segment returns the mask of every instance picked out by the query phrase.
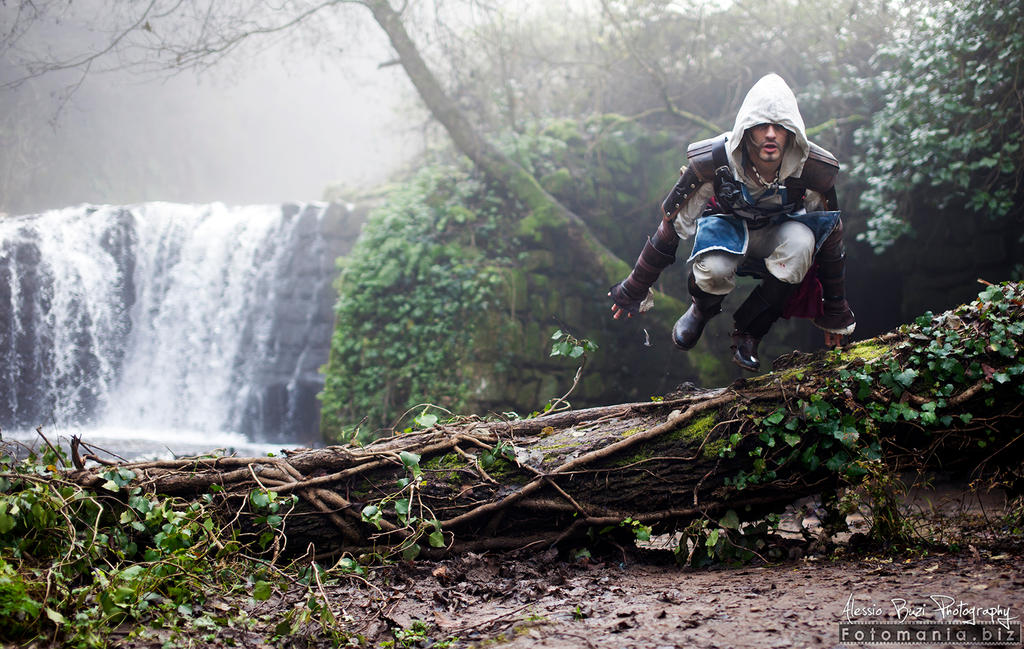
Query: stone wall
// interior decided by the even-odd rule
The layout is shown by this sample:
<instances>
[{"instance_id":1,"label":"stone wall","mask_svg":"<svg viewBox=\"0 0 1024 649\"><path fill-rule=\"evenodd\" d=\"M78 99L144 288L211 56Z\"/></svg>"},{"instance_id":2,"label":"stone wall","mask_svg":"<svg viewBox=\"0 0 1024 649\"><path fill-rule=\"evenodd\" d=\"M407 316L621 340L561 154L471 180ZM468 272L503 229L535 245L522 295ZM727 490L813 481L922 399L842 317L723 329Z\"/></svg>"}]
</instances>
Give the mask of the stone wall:
<instances>
[{"instance_id":1,"label":"stone wall","mask_svg":"<svg viewBox=\"0 0 1024 649\"><path fill-rule=\"evenodd\" d=\"M327 362L334 321L333 308L337 297L333 284L336 274L336 260L351 251L365 217L365 210L349 208L342 204L332 203L322 215L316 206L284 205L284 219L296 220L286 247L292 252L284 264L279 266L272 292L268 336L259 352L263 354L263 362L250 386L241 420L242 431L256 440L314 442L319 440L320 403L316 396L322 389L324 380L319 368ZM243 334L252 339L253 331Z\"/></svg>"}]
</instances>

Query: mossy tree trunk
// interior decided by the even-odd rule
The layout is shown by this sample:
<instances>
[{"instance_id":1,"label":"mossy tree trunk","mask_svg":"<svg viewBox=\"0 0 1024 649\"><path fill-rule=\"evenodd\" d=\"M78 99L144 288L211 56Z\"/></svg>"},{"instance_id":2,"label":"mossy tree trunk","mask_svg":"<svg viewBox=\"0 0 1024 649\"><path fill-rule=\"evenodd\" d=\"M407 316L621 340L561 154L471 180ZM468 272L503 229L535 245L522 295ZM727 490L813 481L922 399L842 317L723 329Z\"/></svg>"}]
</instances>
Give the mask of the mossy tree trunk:
<instances>
[{"instance_id":1,"label":"mossy tree trunk","mask_svg":"<svg viewBox=\"0 0 1024 649\"><path fill-rule=\"evenodd\" d=\"M550 545L610 528L629 531L632 521L659 531L675 531L698 519L752 520L804 496L853 482L886 462L900 470L923 465L950 470L1001 472L1020 481L1022 403L1024 285L993 288L969 306L841 350L778 358L775 371L719 389L682 394L662 400L558 413L534 419L509 421L457 420L414 433L389 437L364 447L338 446L292 453L280 458L213 458L123 465L146 490L195 499L213 491L229 517L239 515L258 527L262 494L297 497L279 528L297 552L313 543L319 553L407 550L431 545L451 551ZM106 481L106 466L72 472L72 479L95 488Z\"/></svg>"},{"instance_id":2,"label":"mossy tree trunk","mask_svg":"<svg viewBox=\"0 0 1024 649\"><path fill-rule=\"evenodd\" d=\"M387 35L405 71L427 108L446 130L458 150L468 157L491 181L524 206L529 213L517 223L516 234L541 240L545 230L562 232L572 249L567 252L578 265L567 266L603 279L609 286L625 278L632 267L617 256L596 237L585 221L546 191L532 174L492 145L450 98L422 57L416 45L406 30L400 14L392 8L389 0L366 0L365 4L371 11L375 20ZM666 305L655 317L671 326L669 319L686 309L673 297L663 295L662 300Z\"/></svg>"}]
</instances>

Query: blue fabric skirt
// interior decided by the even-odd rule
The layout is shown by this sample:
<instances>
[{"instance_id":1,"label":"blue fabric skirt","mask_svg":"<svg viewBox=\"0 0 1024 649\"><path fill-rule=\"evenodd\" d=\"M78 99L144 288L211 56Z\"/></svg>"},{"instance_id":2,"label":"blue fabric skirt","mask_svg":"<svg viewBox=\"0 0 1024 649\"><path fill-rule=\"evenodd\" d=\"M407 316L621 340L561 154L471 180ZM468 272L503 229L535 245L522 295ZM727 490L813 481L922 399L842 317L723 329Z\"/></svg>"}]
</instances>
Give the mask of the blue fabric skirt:
<instances>
[{"instance_id":1,"label":"blue fabric skirt","mask_svg":"<svg viewBox=\"0 0 1024 649\"><path fill-rule=\"evenodd\" d=\"M746 219L730 214L717 214L700 217L697 221L697 227L692 252L687 262L691 261L699 255L709 251L718 250L742 256L747 253L749 238ZM825 239L832 233L840 217L840 211L818 211L802 213L777 215L771 219L772 225L786 220L798 221L810 228L815 237L815 253L817 253Z\"/></svg>"}]
</instances>

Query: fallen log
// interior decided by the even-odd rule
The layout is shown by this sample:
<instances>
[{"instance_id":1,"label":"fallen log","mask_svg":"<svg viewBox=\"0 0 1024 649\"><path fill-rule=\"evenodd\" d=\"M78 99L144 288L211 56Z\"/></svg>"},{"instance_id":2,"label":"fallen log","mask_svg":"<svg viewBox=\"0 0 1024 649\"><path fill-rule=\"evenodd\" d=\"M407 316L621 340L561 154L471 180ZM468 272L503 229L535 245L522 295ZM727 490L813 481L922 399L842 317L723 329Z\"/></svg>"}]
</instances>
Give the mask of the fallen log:
<instances>
[{"instance_id":1,"label":"fallen log","mask_svg":"<svg viewBox=\"0 0 1024 649\"><path fill-rule=\"evenodd\" d=\"M1024 286L1010 284L987 287L975 302L938 316L927 315L897 331L836 350L809 354L793 353L776 361L774 371L718 389L668 395L662 399L565 412L529 419L456 418L420 431L380 439L364 447L344 445L257 458L213 457L115 464L88 455L100 465L86 467L75 443L75 466L64 477L82 486L125 494L129 488L188 499L206 497L251 532L272 533L278 550L306 551L311 543L318 555L453 552L532 547L540 549L602 533L617 537L681 530L699 520L724 521L729 528L780 510L796 499L854 483L883 464L899 471L926 466L951 471L986 471L1020 484L1024 318Z\"/></svg>"}]
</instances>

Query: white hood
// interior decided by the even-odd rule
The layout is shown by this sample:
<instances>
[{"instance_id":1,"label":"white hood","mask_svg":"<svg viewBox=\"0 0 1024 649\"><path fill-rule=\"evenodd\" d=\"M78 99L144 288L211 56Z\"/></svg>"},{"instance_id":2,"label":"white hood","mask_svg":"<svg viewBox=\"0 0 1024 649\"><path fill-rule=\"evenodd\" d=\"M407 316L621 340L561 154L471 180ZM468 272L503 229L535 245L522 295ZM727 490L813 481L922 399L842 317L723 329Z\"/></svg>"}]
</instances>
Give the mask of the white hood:
<instances>
[{"instance_id":1,"label":"white hood","mask_svg":"<svg viewBox=\"0 0 1024 649\"><path fill-rule=\"evenodd\" d=\"M801 172L809 151L809 146L805 132L805 125L799 111L794 93L782 78L776 74L768 74L757 81L747 94L738 112L733 130L727 142L727 151L734 170L743 173L741 145L744 133L747 129L762 123L774 123L783 126L792 134L784 152L780 172L781 178L797 175Z\"/></svg>"}]
</instances>

